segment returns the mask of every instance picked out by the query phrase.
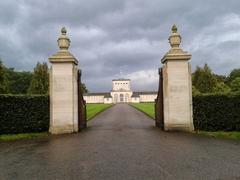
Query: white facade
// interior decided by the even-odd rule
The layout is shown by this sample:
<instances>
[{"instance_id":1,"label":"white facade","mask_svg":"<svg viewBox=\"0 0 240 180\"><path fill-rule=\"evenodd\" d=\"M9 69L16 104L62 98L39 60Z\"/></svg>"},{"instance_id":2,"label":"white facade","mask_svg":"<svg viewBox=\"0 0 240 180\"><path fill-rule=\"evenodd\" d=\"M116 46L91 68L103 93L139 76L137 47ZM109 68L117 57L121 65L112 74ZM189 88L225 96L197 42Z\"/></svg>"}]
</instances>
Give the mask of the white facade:
<instances>
[{"instance_id":1,"label":"white facade","mask_svg":"<svg viewBox=\"0 0 240 180\"><path fill-rule=\"evenodd\" d=\"M104 103L104 95L96 95L92 94L94 95L84 95L84 100L88 103Z\"/></svg>"},{"instance_id":2,"label":"white facade","mask_svg":"<svg viewBox=\"0 0 240 180\"><path fill-rule=\"evenodd\" d=\"M131 80L129 79L115 79L113 80L112 81L112 91L108 93L89 93L84 95L84 99L86 102L87 103L103 103L107 104L114 103L133 103L150 102L154 102L157 96L157 92L133 92L131 89Z\"/></svg>"},{"instance_id":3,"label":"white facade","mask_svg":"<svg viewBox=\"0 0 240 180\"><path fill-rule=\"evenodd\" d=\"M130 84L130 79L114 79L116 80L112 80L112 91L131 91Z\"/></svg>"},{"instance_id":4,"label":"white facade","mask_svg":"<svg viewBox=\"0 0 240 180\"><path fill-rule=\"evenodd\" d=\"M130 79L116 79L112 81L112 87L111 96L113 99L113 103L126 103L131 102L132 91L131 90L130 83Z\"/></svg>"},{"instance_id":5,"label":"white facade","mask_svg":"<svg viewBox=\"0 0 240 180\"><path fill-rule=\"evenodd\" d=\"M112 104L113 102L112 97L105 97L104 100L104 104Z\"/></svg>"},{"instance_id":6,"label":"white facade","mask_svg":"<svg viewBox=\"0 0 240 180\"><path fill-rule=\"evenodd\" d=\"M132 97L131 100L132 103L140 103L140 97Z\"/></svg>"},{"instance_id":7,"label":"white facade","mask_svg":"<svg viewBox=\"0 0 240 180\"><path fill-rule=\"evenodd\" d=\"M143 102L155 102L153 101L157 98L157 94L152 94L154 93L150 94L143 94L145 93L138 95L140 96L140 100L138 101Z\"/></svg>"}]
</instances>

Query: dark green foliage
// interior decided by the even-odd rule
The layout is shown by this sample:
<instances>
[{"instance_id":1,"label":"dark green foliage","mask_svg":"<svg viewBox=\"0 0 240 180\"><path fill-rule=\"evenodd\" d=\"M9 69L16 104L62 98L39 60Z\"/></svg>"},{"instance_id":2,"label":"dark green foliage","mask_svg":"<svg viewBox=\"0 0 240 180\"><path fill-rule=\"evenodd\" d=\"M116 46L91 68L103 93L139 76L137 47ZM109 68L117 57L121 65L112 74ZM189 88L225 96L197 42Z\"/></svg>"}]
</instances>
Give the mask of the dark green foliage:
<instances>
[{"instance_id":1,"label":"dark green foliage","mask_svg":"<svg viewBox=\"0 0 240 180\"><path fill-rule=\"evenodd\" d=\"M32 73L30 72L24 72L26 71L20 72L14 71L14 69L12 68L5 68L5 77L7 88L7 93L12 94L26 94L30 84L32 76Z\"/></svg>"},{"instance_id":2,"label":"dark green foliage","mask_svg":"<svg viewBox=\"0 0 240 180\"><path fill-rule=\"evenodd\" d=\"M24 72L15 71L14 68L8 68L3 65L0 60L0 94L26 94L29 87L32 76L32 73L23 71Z\"/></svg>"},{"instance_id":3,"label":"dark green foliage","mask_svg":"<svg viewBox=\"0 0 240 180\"><path fill-rule=\"evenodd\" d=\"M214 88L213 87L214 93L222 94L226 94L231 92L231 88L223 82L218 82Z\"/></svg>"},{"instance_id":4,"label":"dark green foliage","mask_svg":"<svg viewBox=\"0 0 240 180\"><path fill-rule=\"evenodd\" d=\"M2 94L7 93L7 89L5 79L5 77L4 74L5 76L4 67L1 60L0 61L0 94Z\"/></svg>"},{"instance_id":5,"label":"dark green foliage","mask_svg":"<svg viewBox=\"0 0 240 180\"><path fill-rule=\"evenodd\" d=\"M215 77L217 81L217 82L221 83L221 82L225 83L227 81L227 77L224 75L213 74Z\"/></svg>"},{"instance_id":6,"label":"dark green foliage","mask_svg":"<svg viewBox=\"0 0 240 180\"><path fill-rule=\"evenodd\" d=\"M215 75L213 74L211 70L207 64L205 64L203 68L199 67L197 67L195 73L194 71L192 80L193 79L192 83L194 87L202 93L210 93L214 92L214 88L215 88L217 83L217 79Z\"/></svg>"},{"instance_id":7,"label":"dark green foliage","mask_svg":"<svg viewBox=\"0 0 240 180\"><path fill-rule=\"evenodd\" d=\"M240 95L200 95L202 96L197 96L193 97L193 113L194 125L196 130L217 131L240 131Z\"/></svg>"},{"instance_id":8,"label":"dark green foliage","mask_svg":"<svg viewBox=\"0 0 240 180\"><path fill-rule=\"evenodd\" d=\"M200 95L201 94L199 90L194 87L196 86L192 86L192 92L193 96Z\"/></svg>"},{"instance_id":9,"label":"dark green foliage","mask_svg":"<svg viewBox=\"0 0 240 180\"><path fill-rule=\"evenodd\" d=\"M230 74L227 78L227 84L230 85L233 80L237 78L240 78L240 69L236 69L232 70Z\"/></svg>"},{"instance_id":10,"label":"dark green foliage","mask_svg":"<svg viewBox=\"0 0 240 180\"><path fill-rule=\"evenodd\" d=\"M203 68L197 66L197 67L195 71L192 75L192 83L194 87L193 90L193 95L202 94L207 94L211 93L212 94L228 94L232 92L240 94L240 89L239 91L240 86L237 80L235 79L240 78L240 69L235 69L231 72L229 76L219 75L212 73L211 69L209 68L207 64L205 64Z\"/></svg>"},{"instance_id":11,"label":"dark green foliage","mask_svg":"<svg viewBox=\"0 0 240 180\"><path fill-rule=\"evenodd\" d=\"M38 63L34 69L33 75L30 86L28 92L30 94L48 94L49 84L49 76L47 63L42 63L44 64Z\"/></svg>"},{"instance_id":12,"label":"dark green foliage","mask_svg":"<svg viewBox=\"0 0 240 180\"><path fill-rule=\"evenodd\" d=\"M230 85L230 86L232 90L232 92L236 92L240 93L240 77L238 77L233 80L232 81Z\"/></svg>"},{"instance_id":13,"label":"dark green foliage","mask_svg":"<svg viewBox=\"0 0 240 180\"><path fill-rule=\"evenodd\" d=\"M0 134L7 134L22 133L39 132L48 131L49 127L49 120L50 116L49 107L49 97L47 96L26 96L0 95Z\"/></svg>"},{"instance_id":14,"label":"dark green foliage","mask_svg":"<svg viewBox=\"0 0 240 180\"><path fill-rule=\"evenodd\" d=\"M87 89L85 84L83 83L82 82L81 87L82 93L88 93L88 89Z\"/></svg>"}]
</instances>

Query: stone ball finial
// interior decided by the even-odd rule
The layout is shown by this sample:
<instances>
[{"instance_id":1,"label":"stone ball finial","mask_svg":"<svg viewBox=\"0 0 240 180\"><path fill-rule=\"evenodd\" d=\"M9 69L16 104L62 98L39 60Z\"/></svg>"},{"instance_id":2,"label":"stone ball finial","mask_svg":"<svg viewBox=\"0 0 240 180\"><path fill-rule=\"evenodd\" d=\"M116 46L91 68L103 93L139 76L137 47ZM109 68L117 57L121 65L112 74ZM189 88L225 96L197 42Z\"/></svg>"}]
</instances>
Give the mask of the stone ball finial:
<instances>
[{"instance_id":1,"label":"stone ball finial","mask_svg":"<svg viewBox=\"0 0 240 180\"><path fill-rule=\"evenodd\" d=\"M172 33L169 38L169 42L171 47L174 48L179 48L179 47L181 43L181 37L177 31L178 30L176 25L174 24L172 27Z\"/></svg>"},{"instance_id":2,"label":"stone ball finial","mask_svg":"<svg viewBox=\"0 0 240 180\"><path fill-rule=\"evenodd\" d=\"M67 31L65 27L62 27L61 31L62 35L66 35Z\"/></svg>"},{"instance_id":3,"label":"stone ball finial","mask_svg":"<svg viewBox=\"0 0 240 180\"><path fill-rule=\"evenodd\" d=\"M69 38L68 38L66 34L67 34L67 31L65 27L62 27L61 32L61 34L59 38L58 39L58 45L61 51L67 51L70 45L70 41L71 42Z\"/></svg>"},{"instance_id":4,"label":"stone ball finial","mask_svg":"<svg viewBox=\"0 0 240 180\"><path fill-rule=\"evenodd\" d=\"M172 27L172 33L177 33L177 26L174 24Z\"/></svg>"}]
</instances>

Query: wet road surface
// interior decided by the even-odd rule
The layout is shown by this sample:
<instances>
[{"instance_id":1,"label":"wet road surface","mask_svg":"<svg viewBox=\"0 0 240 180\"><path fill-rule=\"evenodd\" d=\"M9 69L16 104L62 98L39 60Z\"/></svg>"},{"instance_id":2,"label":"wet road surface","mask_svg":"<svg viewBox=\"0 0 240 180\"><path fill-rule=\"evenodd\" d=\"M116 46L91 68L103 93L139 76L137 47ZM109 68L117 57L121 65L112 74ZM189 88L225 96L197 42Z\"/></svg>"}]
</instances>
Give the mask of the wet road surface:
<instances>
[{"instance_id":1,"label":"wet road surface","mask_svg":"<svg viewBox=\"0 0 240 180\"><path fill-rule=\"evenodd\" d=\"M135 109L126 104L118 104L100 114L88 123L88 129L80 133L69 135L51 136L46 138L0 143L0 179L6 180L11 179L42 179L78 179L82 180L87 179L121 180L132 179L194 179L240 179L240 141L216 139L185 133L170 132L170 133L164 132L154 127L154 121Z\"/></svg>"}]
</instances>

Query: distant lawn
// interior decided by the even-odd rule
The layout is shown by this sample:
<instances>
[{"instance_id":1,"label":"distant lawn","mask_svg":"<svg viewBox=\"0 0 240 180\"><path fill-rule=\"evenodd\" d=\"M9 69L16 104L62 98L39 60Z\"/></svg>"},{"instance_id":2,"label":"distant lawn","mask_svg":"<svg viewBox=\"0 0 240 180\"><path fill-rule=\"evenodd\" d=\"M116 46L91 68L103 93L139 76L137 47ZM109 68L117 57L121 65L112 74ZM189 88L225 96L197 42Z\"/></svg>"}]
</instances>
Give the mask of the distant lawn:
<instances>
[{"instance_id":1,"label":"distant lawn","mask_svg":"<svg viewBox=\"0 0 240 180\"><path fill-rule=\"evenodd\" d=\"M236 139L240 140L240 131L225 132L223 131L210 132L206 131L197 131L196 134L205 135L205 136L209 136L217 138L225 138L232 139Z\"/></svg>"},{"instance_id":2,"label":"distant lawn","mask_svg":"<svg viewBox=\"0 0 240 180\"><path fill-rule=\"evenodd\" d=\"M112 106L112 104L87 104L87 120L89 120L96 116L96 115Z\"/></svg>"},{"instance_id":3,"label":"distant lawn","mask_svg":"<svg viewBox=\"0 0 240 180\"><path fill-rule=\"evenodd\" d=\"M34 138L47 137L49 134L47 132L43 132L41 133L30 133L14 134L8 134L0 135L0 141L12 141L20 139L30 139Z\"/></svg>"},{"instance_id":4,"label":"distant lawn","mask_svg":"<svg viewBox=\"0 0 240 180\"><path fill-rule=\"evenodd\" d=\"M137 109L143 112L149 116L153 119L155 119L155 110L154 103L132 103L129 105L131 105Z\"/></svg>"}]
</instances>

